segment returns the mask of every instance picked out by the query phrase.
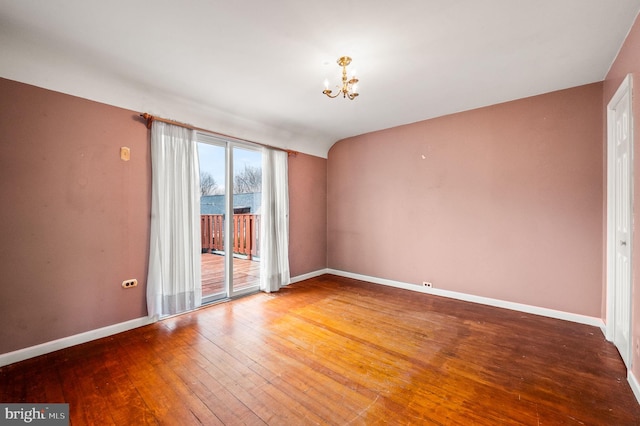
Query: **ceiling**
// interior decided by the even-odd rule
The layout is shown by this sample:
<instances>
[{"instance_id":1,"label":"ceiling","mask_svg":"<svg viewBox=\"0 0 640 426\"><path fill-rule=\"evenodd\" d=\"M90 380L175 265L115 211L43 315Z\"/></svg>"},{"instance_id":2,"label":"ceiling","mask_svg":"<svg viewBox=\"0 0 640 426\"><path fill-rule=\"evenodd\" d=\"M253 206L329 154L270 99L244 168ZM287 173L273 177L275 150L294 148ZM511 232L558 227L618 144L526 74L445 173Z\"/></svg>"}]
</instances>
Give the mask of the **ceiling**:
<instances>
[{"instance_id":1,"label":"ceiling","mask_svg":"<svg viewBox=\"0 0 640 426\"><path fill-rule=\"evenodd\" d=\"M240 138L297 150L324 157L336 141L351 136L475 108L603 80L640 8L640 0L481 0L325 0L319 3L296 0L204 0L174 1L0 0L0 76L141 112L148 112ZM330 99L322 95L324 78L337 85L342 72L335 61L342 55L351 56L360 81L358 99Z\"/></svg>"}]
</instances>

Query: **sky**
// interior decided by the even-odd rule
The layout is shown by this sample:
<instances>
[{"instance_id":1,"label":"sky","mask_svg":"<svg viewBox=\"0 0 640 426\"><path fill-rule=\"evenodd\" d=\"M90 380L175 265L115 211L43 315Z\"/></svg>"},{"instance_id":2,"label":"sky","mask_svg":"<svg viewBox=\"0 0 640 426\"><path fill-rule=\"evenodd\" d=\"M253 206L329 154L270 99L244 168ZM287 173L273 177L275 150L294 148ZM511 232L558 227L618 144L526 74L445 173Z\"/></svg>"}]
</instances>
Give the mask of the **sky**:
<instances>
[{"instance_id":1,"label":"sky","mask_svg":"<svg viewBox=\"0 0 640 426\"><path fill-rule=\"evenodd\" d=\"M220 189L224 186L225 147L203 143L198 143L198 147L200 163L200 171L210 173L214 178ZM233 156L234 154L234 168L235 172L243 170L246 165L254 167L261 167L262 161L262 156L261 151L257 151L234 147Z\"/></svg>"}]
</instances>

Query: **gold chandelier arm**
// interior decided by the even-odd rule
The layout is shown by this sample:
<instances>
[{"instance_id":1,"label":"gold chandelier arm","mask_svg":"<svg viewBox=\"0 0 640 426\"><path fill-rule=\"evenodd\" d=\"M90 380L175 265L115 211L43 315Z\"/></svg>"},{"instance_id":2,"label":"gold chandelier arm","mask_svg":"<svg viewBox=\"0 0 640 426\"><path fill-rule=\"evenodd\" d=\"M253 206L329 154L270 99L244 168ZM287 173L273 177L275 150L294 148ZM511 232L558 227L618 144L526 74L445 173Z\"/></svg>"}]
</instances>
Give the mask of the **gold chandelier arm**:
<instances>
[{"instance_id":1,"label":"gold chandelier arm","mask_svg":"<svg viewBox=\"0 0 640 426\"><path fill-rule=\"evenodd\" d=\"M323 89L323 94L331 98L335 98L340 95L341 92L342 94L342 91L338 91L335 95L331 96L332 90L326 89L324 91Z\"/></svg>"}]
</instances>

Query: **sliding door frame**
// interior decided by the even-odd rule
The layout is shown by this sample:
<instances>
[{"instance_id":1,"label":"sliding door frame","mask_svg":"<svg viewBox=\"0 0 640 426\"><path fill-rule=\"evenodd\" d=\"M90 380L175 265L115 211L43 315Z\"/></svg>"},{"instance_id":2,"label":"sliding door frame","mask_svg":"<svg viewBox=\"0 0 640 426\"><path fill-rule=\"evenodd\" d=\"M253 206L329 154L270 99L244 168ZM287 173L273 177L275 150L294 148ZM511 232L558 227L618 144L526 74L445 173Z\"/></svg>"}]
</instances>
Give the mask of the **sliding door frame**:
<instances>
[{"instance_id":1,"label":"sliding door frame","mask_svg":"<svg viewBox=\"0 0 640 426\"><path fill-rule=\"evenodd\" d=\"M198 131L196 139L198 143L204 143L225 148L225 204L224 211L225 217L230 219L224 221L224 283L225 295L222 299L239 297L259 291L260 287L259 283L254 286L242 288L241 290L235 290L233 280L233 256L234 214L233 200L234 198L234 163L233 159L234 155L234 149L237 148L254 151L263 151L261 146L245 142L224 138L204 132ZM213 299L205 302L208 303L216 301L221 299Z\"/></svg>"}]
</instances>

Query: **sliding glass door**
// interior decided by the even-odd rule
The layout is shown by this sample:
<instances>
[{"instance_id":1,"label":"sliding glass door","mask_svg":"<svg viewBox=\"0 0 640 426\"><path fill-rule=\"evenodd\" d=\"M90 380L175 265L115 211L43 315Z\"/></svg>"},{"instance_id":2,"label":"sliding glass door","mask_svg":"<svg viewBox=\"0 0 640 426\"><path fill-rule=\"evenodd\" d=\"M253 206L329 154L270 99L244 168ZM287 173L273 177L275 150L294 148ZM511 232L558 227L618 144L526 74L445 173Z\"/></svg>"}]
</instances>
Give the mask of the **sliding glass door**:
<instances>
[{"instance_id":1,"label":"sliding glass door","mask_svg":"<svg viewBox=\"0 0 640 426\"><path fill-rule=\"evenodd\" d=\"M225 168L226 148L224 144L205 143L199 142L198 146L200 174L200 191L201 195L200 204L201 236L201 269L203 302L211 301L228 297L225 282L225 268L224 223L226 199L226 177Z\"/></svg>"},{"instance_id":2,"label":"sliding glass door","mask_svg":"<svg viewBox=\"0 0 640 426\"><path fill-rule=\"evenodd\" d=\"M241 147L233 146L233 224L232 228L233 236L233 290L232 294L240 292L258 291L260 283L260 253L259 248L260 238L260 217L262 194L262 156L261 151L248 149Z\"/></svg>"},{"instance_id":3,"label":"sliding glass door","mask_svg":"<svg viewBox=\"0 0 640 426\"><path fill-rule=\"evenodd\" d=\"M205 134L198 134L200 166L201 194L201 259L203 303L231 297L259 290L260 274L260 254L259 247L260 215L262 195L262 154L260 148L221 139Z\"/></svg>"}]
</instances>

